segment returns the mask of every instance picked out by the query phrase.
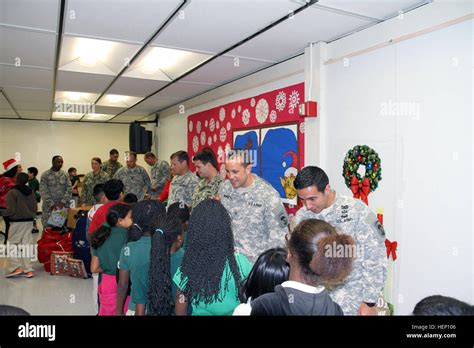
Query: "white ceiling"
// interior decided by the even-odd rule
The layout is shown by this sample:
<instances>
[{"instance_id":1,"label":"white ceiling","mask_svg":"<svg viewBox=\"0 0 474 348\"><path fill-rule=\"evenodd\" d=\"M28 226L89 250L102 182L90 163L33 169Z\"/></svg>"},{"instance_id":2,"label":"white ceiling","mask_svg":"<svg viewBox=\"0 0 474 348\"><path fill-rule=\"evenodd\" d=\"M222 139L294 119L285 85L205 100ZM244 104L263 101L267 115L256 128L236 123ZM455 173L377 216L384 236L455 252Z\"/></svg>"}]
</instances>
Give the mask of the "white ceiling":
<instances>
[{"instance_id":1,"label":"white ceiling","mask_svg":"<svg viewBox=\"0 0 474 348\"><path fill-rule=\"evenodd\" d=\"M88 93L86 100L93 105L93 113L107 116L82 114L78 119L82 122L95 122L103 117L110 118L109 122L128 123L138 120L153 120L155 113L168 107L301 53L310 42L328 42L388 19L428 1L413 0L322 0L245 42L244 40L305 5L305 0L63 0L0 0L0 118L14 118L51 120L59 102L70 92ZM153 52L171 51L171 57L178 57L168 66L151 67L147 65ZM114 106L108 100L110 94L129 97L126 102ZM77 50L85 43L93 55L89 58ZM61 47L58 58L56 50L59 43ZM158 69L150 73L144 69ZM68 115L61 115L62 119L68 119Z\"/></svg>"}]
</instances>

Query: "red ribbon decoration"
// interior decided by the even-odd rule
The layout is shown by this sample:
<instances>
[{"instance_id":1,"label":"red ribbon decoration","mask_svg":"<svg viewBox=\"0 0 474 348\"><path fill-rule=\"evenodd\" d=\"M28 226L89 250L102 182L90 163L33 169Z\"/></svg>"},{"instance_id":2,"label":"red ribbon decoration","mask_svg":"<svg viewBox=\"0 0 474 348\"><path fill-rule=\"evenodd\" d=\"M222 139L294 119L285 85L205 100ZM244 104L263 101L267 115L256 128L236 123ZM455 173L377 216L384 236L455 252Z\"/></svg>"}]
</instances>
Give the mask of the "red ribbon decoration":
<instances>
[{"instance_id":1,"label":"red ribbon decoration","mask_svg":"<svg viewBox=\"0 0 474 348\"><path fill-rule=\"evenodd\" d=\"M351 180L351 189L354 198L361 199L367 206L368 204L368 195L370 192L370 182L368 178L366 176L362 182L359 182L359 181L356 176L353 176Z\"/></svg>"},{"instance_id":2,"label":"red ribbon decoration","mask_svg":"<svg viewBox=\"0 0 474 348\"><path fill-rule=\"evenodd\" d=\"M385 244L387 251L387 257L388 259L391 253L392 255L392 260L395 261L397 257L396 255L396 251L398 243L395 241L391 242L387 239L385 240Z\"/></svg>"}]
</instances>

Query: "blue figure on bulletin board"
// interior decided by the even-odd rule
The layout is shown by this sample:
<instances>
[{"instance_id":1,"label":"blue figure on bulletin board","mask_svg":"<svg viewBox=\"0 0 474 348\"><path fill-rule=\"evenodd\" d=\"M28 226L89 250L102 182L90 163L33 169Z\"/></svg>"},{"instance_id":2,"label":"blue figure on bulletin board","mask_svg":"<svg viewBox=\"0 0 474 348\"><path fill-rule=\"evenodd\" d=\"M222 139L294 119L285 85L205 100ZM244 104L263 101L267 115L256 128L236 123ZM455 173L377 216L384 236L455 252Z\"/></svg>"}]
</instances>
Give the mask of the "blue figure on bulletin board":
<instances>
[{"instance_id":1,"label":"blue figure on bulletin board","mask_svg":"<svg viewBox=\"0 0 474 348\"><path fill-rule=\"evenodd\" d=\"M234 149L250 150L249 154L252 164L252 173L257 174L255 175L260 175L260 164L258 152L259 143L259 139L258 135L259 130L252 130L250 131L234 132Z\"/></svg>"},{"instance_id":2,"label":"blue figure on bulletin board","mask_svg":"<svg viewBox=\"0 0 474 348\"><path fill-rule=\"evenodd\" d=\"M298 151L297 134L297 125L290 125L271 128L262 129L261 161L262 165L262 177L266 180L278 191L283 202L296 205L297 203L296 191L293 185L294 180L297 174L297 155Z\"/></svg>"}]
</instances>

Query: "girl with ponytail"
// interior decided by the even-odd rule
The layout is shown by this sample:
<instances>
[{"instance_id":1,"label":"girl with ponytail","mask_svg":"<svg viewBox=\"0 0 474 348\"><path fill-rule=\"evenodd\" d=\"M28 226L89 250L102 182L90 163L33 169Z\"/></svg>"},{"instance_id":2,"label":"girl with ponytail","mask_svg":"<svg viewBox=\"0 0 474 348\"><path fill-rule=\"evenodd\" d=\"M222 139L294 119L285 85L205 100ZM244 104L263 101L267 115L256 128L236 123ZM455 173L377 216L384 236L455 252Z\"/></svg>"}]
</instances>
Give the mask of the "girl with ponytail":
<instances>
[{"instance_id":1,"label":"girl with ponytail","mask_svg":"<svg viewBox=\"0 0 474 348\"><path fill-rule=\"evenodd\" d=\"M258 297L252 304L251 315L344 315L339 305L333 301L327 292L324 286L333 286L343 281L351 273L353 260L356 256L355 242L349 235L337 233L335 229L325 221L314 219L309 219L301 222L286 239L288 252L287 260L290 266L289 280L275 287L275 291Z\"/></svg>"},{"instance_id":2,"label":"girl with ponytail","mask_svg":"<svg viewBox=\"0 0 474 348\"><path fill-rule=\"evenodd\" d=\"M126 240L126 244L122 249L120 256L119 266L119 277L117 293L116 312L117 315L123 315L126 296L131 283L133 284L130 291L131 299L128 306L127 315L145 315L148 299L148 277L150 265L150 253L153 254L152 245L152 240L156 227L156 222L166 211L164 205L157 200L144 200L137 203L132 210L133 224L130 228Z\"/></svg>"},{"instance_id":3,"label":"girl with ponytail","mask_svg":"<svg viewBox=\"0 0 474 348\"><path fill-rule=\"evenodd\" d=\"M106 216L106 222L95 231L91 237L92 254L91 265L91 271L94 273L99 273L99 283L98 287L99 303L99 315L115 315L117 285L116 276L117 264L120 256L120 252L125 241L127 233L127 228L131 226L132 222L130 206L123 204L115 204L110 207Z\"/></svg>"},{"instance_id":4,"label":"girl with ponytail","mask_svg":"<svg viewBox=\"0 0 474 348\"><path fill-rule=\"evenodd\" d=\"M172 281L172 277L180 266L184 255L184 251L181 247L183 240L183 226L181 221L175 214L169 214L159 216L154 227L154 233L152 239L152 247L151 247L148 289L148 314L163 316L175 314L174 308L177 289L176 285Z\"/></svg>"}]
</instances>

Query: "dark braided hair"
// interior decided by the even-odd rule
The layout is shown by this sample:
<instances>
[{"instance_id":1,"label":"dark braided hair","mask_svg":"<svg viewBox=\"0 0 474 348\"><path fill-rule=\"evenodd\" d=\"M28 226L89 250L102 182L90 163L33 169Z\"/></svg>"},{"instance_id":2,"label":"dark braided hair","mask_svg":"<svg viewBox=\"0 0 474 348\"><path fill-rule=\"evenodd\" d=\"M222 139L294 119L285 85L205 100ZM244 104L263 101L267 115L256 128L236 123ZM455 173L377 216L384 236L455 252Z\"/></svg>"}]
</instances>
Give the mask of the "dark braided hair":
<instances>
[{"instance_id":1,"label":"dark braided hair","mask_svg":"<svg viewBox=\"0 0 474 348\"><path fill-rule=\"evenodd\" d=\"M144 200L135 204L132 209L132 217L133 223L130 227L127 234L126 243L139 240L143 235L144 232L148 232L152 233L152 226L154 223L153 219L157 216L166 213L166 208L160 201L156 200Z\"/></svg>"},{"instance_id":2,"label":"dark braided hair","mask_svg":"<svg viewBox=\"0 0 474 348\"><path fill-rule=\"evenodd\" d=\"M150 254L150 265L148 277L148 315L154 315L167 316L172 314L174 307L174 300L172 297L172 289L170 267L170 251L171 247L183 230L181 221L174 215L160 214L153 219L152 230L153 228L152 242Z\"/></svg>"},{"instance_id":3,"label":"dark braided hair","mask_svg":"<svg viewBox=\"0 0 474 348\"><path fill-rule=\"evenodd\" d=\"M207 305L218 300L218 296L221 290L228 291L229 280L233 277L237 288L241 282L240 272L234 254L234 240L230 216L222 203L216 200L205 199L194 208L189 223L187 248L181 266L182 280L180 286L181 292L188 300L189 304L203 303ZM221 277L225 277L225 288L221 289ZM230 273L223 274L227 263L230 267Z\"/></svg>"},{"instance_id":4,"label":"dark braided hair","mask_svg":"<svg viewBox=\"0 0 474 348\"><path fill-rule=\"evenodd\" d=\"M102 245L103 245L110 235L113 227L115 227L118 222L119 218L124 219L127 215L131 209L129 205L120 203L110 206L106 216L106 221L110 227L107 227L103 225L93 232L91 238L91 245L94 249L98 249Z\"/></svg>"}]
</instances>

